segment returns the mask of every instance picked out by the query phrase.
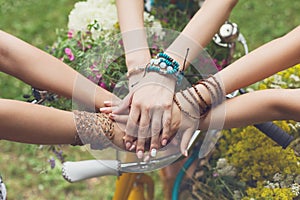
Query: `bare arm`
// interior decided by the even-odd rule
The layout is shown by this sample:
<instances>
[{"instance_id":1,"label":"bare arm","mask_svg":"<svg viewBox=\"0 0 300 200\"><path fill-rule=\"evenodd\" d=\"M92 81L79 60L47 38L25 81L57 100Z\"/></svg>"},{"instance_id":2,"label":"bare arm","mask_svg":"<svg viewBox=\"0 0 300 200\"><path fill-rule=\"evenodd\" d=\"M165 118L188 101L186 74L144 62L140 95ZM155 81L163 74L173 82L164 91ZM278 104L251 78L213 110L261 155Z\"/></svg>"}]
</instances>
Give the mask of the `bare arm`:
<instances>
[{"instance_id":1,"label":"bare arm","mask_svg":"<svg viewBox=\"0 0 300 200\"><path fill-rule=\"evenodd\" d=\"M246 126L269 121L280 120L291 120L300 121L300 107L299 103L300 93L300 89L268 89L266 90L262 90L249 93L231 99L224 102L226 111L224 129L240 127ZM207 129L210 124L210 114L200 124L199 128L203 130ZM218 107L215 109L222 109L224 108Z\"/></svg>"},{"instance_id":2,"label":"bare arm","mask_svg":"<svg viewBox=\"0 0 300 200\"><path fill-rule=\"evenodd\" d=\"M7 33L0 31L0 70L18 78L31 85L38 88L47 90L69 98L73 97L83 102L99 107L103 107L103 101L111 98L112 96L109 92L97 86L87 79L86 79L76 71L56 58L29 44Z\"/></svg>"},{"instance_id":3,"label":"bare arm","mask_svg":"<svg viewBox=\"0 0 300 200\"><path fill-rule=\"evenodd\" d=\"M212 39L214 35L219 29L222 24L228 19L231 12L238 0L226 0L222 1L216 0L206 0L202 6L185 27L178 37L168 48L165 52L170 52L170 55L176 59L174 60L178 60L182 67L184 56L188 47L190 49L188 59L193 60Z\"/></svg>"},{"instance_id":4,"label":"bare arm","mask_svg":"<svg viewBox=\"0 0 300 200\"><path fill-rule=\"evenodd\" d=\"M0 139L2 139L17 142L35 144L73 144L75 141L75 136L77 132L76 123L79 123L74 118L74 114L69 111L65 111L40 105L33 104L14 100L0 99ZM124 133L119 126L114 126L113 132L114 136L112 142L119 147L124 149L123 137ZM92 122L88 117L84 123L89 124ZM103 132L92 133L92 131L87 134L97 134L95 135L104 134ZM107 124L101 124L101 126L105 126ZM95 116L95 113L91 114ZM77 133L81 134L81 132ZM101 143L100 139L99 143Z\"/></svg>"},{"instance_id":5,"label":"bare arm","mask_svg":"<svg viewBox=\"0 0 300 200\"><path fill-rule=\"evenodd\" d=\"M293 66L300 62L300 25L293 30L284 36L280 38L274 40L262 46L248 54L224 69L218 73L223 83L227 94L232 92L237 89L248 86L254 83L270 76L278 72Z\"/></svg>"},{"instance_id":6,"label":"bare arm","mask_svg":"<svg viewBox=\"0 0 300 200\"><path fill-rule=\"evenodd\" d=\"M228 94L238 89L245 87L262 80L276 73L294 66L300 62L300 43L298 42L300 39L300 25L281 38L275 39L264 45L254 50L248 54L239 59L222 70L214 75L218 80L223 87L224 93ZM211 101L209 94L206 88L199 84L198 83L197 87L201 94L203 95L207 102Z\"/></svg>"},{"instance_id":7,"label":"bare arm","mask_svg":"<svg viewBox=\"0 0 300 200\"><path fill-rule=\"evenodd\" d=\"M128 70L134 67L141 66L145 66L149 62L150 58L150 53L149 48L147 43L146 34L144 28L144 2L141 0L132 0L128 1L120 0L116 0L117 9L118 13L118 18L122 35L125 51L126 63Z\"/></svg>"}]
</instances>

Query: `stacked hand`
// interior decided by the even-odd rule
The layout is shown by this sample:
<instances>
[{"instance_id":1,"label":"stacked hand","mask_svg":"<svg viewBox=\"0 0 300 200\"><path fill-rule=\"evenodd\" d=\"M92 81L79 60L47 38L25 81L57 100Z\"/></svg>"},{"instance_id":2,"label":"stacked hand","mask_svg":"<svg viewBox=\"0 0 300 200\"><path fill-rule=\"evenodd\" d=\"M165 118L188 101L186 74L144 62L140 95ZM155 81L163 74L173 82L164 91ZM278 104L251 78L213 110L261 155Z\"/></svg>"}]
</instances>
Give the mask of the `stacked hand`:
<instances>
[{"instance_id":1,"label":"stacked hand","mask_svg":"<svg viewBox=\"0 0 300 200\"><path fill-rule=\"evenodd\" d=\"M129 84L134 87L130 87L130 92L124 99L122 102L113 103L114 107L111 117L116 121L121 122L128 121L125 129L126 134L124 138L125 145L128 150L136 149L138 158L142 158L145 150L150 148L151 156L155 157L158 148L166 145L170 138L170 131L172 112L172 101L175 88L175 79L172 77L163 76L154 72L149 72L141 79L137 79ZM151 143L147 142L147 138L151 138Z\"/></svg>"},{"instance_id":2,"label":"stacked hand","mask_svg":"<svg viewBox=\"0 0 300 200\"><path fill-rule=\"evenodd\" d=\"M138 158L142 158L145 155L139 155L139 151L142 149L143 153L146 150L150 149L150 155L154 157L153 153L153 149L158 149L170 142L180 143L180 151L187 157L187 146L194 132L199 127L200 119L204 119L203 110L201 110L205 105L202 101L200 106L199 106L197 94L193 88L189 88L183 91L176 93L174 98L172 93L163 86L155 84L142 84L135 90L134 94L129 94L123 101L115 102L106 102L106 106L111 106L110 109L106 108L106 112L111 112L112 119L119 123L123 124L130 121L130 113L135 114L135 109L141 109L141 107L135 108L130 105L133 104L132 95L142 94L146 89L146 87L150 87L164 89L167 94L171 96L170 115L168 126L170 126L165 130L158 129L153 132L153 121L160 119L164 116L164 110L160 111L156 106L156 110L151 112L147 111L148 119L148 124L145 123L141 130L143 135L129 135L127 129L128 125L126 125L126 133L124 140L126 148L131 151L136 150ZM137 123L141 124L141 116L135 122L132 120L133 123L132 130L136 132L138 128ZM150 102L156 105L155 99L152 94L150 98L149 96L146 102ZM137 101L142 101L142 98L138 98ZM161 115L153 115L156 112ZM141 111L137 113L141 115ZM150 114L152 115L152 120Z\"/></svg>"}]
</instances>

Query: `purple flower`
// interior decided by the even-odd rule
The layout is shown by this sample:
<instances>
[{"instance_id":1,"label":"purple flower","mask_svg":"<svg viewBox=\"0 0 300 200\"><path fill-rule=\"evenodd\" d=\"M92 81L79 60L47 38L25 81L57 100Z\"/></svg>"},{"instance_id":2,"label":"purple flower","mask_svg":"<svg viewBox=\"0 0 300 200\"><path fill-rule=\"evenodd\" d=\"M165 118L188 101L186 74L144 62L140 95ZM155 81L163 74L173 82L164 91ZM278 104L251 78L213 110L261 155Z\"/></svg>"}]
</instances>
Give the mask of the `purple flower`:
<instances>
[{"instance_id":1,"label":"purple flower","mask_svg":"<svg viewBox=\"0 0 300 200\"><path fill-rule=\"evenodd\" d=\"M92 68L92 70L97 66L94 64L93 63L90 67L91 70Z\"/></svg>"},{"instance_id":2,"label":"purple flower","mask_svg":"<svg viewBox=\"0 0 300 200\"><path fill-rule=\"evenodd\" d=\"M48 159L49 164L50 162L51 169L55 168L56 162L55 164L55 160L52 156L52 158Z\"/></svg>"},{"instance_id":3,"label":"purple flower","mask_svg":"<svg viewBox=\"0 0 300 200\"><path fill-rule=\"evenodd\" d=\"M111 81L110 86L112 89L115 88L116 85L113 81L112 83Z\"/></svg>"},{"instance_id":4,"label":"purple flower","mask_svg":"<svg viewBox=\"0 0 300 200\"><path fill-rule=\"evenodd\" d=\"M65 50L64 50L66 55L67 55L70 61L73 61L75 58L74 54L73 54L71 49L69 48L65 48Z\"/></svg>"}]
</instances>

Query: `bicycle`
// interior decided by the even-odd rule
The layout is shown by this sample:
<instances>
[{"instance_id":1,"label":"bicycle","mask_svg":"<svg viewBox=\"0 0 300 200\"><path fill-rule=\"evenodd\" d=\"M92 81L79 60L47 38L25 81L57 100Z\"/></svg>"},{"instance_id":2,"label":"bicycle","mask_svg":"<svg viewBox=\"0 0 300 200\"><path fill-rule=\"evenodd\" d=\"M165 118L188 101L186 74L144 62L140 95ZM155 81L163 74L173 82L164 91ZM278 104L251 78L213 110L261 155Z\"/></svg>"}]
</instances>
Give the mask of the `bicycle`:
<instances>
[{"instance_id":1,"label":"bicycle","mask_svg":"<svg viewBox=\"0 0 300 200\"><path fill-rule=\"evenodd\" d=\"M63 177L70 182L75 182L94 177L98 177L110 175L119 177L116 184L114 199L130 199L128 200L137 199L147 199L144 194L145 188L149 188L146 195L150 200L153 196L153 182L147 174L141 173L128 173L126 167L131 166L142 167L148 165L156 164L163 161L163 159L172 159L170 158L163 158L160 160L153 160L149 163L143 162L135 163L137 162L122 163L117 160L90 160L74 162L65 162L63 166ZM197 130L189 143L190 155L184 163L176 177L172 193L172 199L175 200L182 198L182 195L191 193L191 186L187 187L182 191L180 191L182 182L187 171L196 160L199 163L208 159L212 152L199 156L199 150L202 144L202 140L197 140L202 131ZM242 34L237 29L237 25L227 22L220 28L228 30L225 33L232 32L224 38L224 36L219 34L215 36L214 41L217 45L223 47L229 51L227 63L232 62L234 50L236 43L240 42L243 46L246 55L248 52L247 44ZM254 126L273 140L284 149L290 144L293 139L294 138L272 122L266 122ZM245 89L241 89L227 96L231 98L234 96L245 93ZM214 130L214 134L218 134L218 130ZM192 196L184 196L184 198L190 197ZM233 30L229 31L230 26Z\"/></svg>"}]
</instances>

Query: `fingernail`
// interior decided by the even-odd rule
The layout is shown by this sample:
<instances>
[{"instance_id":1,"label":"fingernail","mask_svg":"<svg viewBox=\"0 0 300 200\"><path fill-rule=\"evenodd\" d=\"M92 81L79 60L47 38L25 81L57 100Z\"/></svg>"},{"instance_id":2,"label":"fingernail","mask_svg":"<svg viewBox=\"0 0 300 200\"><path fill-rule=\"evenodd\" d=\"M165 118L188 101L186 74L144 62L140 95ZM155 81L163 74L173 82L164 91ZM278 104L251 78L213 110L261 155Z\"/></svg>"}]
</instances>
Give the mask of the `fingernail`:
<instances>
[{"instance_id":1,"label":"fingernail","mask_svg":"<svg viewBox=\"0 0 300 200\"><path fill-rule=\"evenodd\" d=\"M110 113L109 116L110 119L114 119L116 115L112 113Z\"/></svg>"},{"instance_id":2,"label":"fingernail","mask_svg":"<svg viewBox=\"0 0 300 200\"><path fill-rule=\"evenodd\" d=\"M129 151L133 151L135 149L135 145L132 145L129 150Z\"/></svg>"},{"instance_id":3,"label":"fingernail","mask_svg":"<svg viewBox=\"0 0 300 200\"><path fill-rule=\"evenodd\" d=\"M162 145L165 146L167 143L167 139L163 139L162 141Z\"/></svg>"},{"instance_id":4,"label":"fingernail","mask_svg":"<svg viewBox=\"0 0 300 200\"><path fill-rule=\"evenodd\" d=\"M141 150L140 149L137 153L137 155L138 159L142 159L143 157L143 151Z\"/></svg>"},{"instance_id":5,"label":"fingernail","mask_svg":"<svg viewBox=\"0 0 300 200\"><path fill-rule=\"evenodd\" d=\"M99 109L101 113L102 112L107 111L109 109L105 107L103 107Z\"/></svg>"},{"instance_id":6,"label":"fingernail","mask_svg":"<svg viewBox=\"0 0 300 200\"><path fill-rule=\"evenodd\" d=\"M102 103L106 104L110 104L112 102L110 101L105 101Z\"/></svg>"},{"instance_id":7,"label":"fingernail","mask_svg":"<svg viewBox=\"0 0 300 200\"><path fill-rule=\"evenodd\" d=\"M154 147L151 151L150 155L152 156L150 157L156 157L157 151Z\"/></svg>"},{"instance_id":8,"label":"fingernail","mask_svg":"<svg viewBox=\"0 0 300 200\"><path fill-rule=\"evenodd\" d=\"M126 149L129 149L131 146L131 142L126 142L126 146L125 144Z\"/></svg>"},{"instance_id":9,"label":"fingernail","mask_svg":"<svg viewBox=\"0 0 300 200\"><path fill-rule=\"evenodd\" d=\"M188 151L186 149L184 152L184 156L188 157Z\"/></svg>"}]
</instances>

